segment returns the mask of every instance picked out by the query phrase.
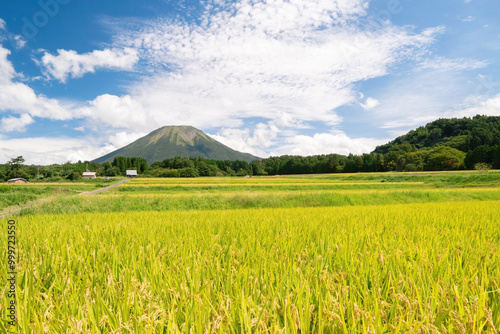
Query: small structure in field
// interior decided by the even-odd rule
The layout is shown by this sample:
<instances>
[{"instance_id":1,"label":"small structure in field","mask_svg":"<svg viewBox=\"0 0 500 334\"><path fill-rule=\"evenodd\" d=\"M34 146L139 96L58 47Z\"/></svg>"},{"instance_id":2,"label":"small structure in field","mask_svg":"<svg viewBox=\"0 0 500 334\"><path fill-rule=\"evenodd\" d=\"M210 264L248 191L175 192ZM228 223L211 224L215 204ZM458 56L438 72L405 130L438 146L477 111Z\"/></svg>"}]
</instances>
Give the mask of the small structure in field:
<instances>
[{"instance_id":1,"label":"small structure in field","mask_svg":"<svg viewBox=\"0 0 500 334\"><path fill-rule=\"evenodd\" d=\"M10 179L6 181L7 183L16 184L25 184L29 182L25 179L23 178L12 178L14 179Z\"/></svg>"},{"instance_id":2,"label":"small structure in field","mask_svg":"<svg viewBox=\"0 0 500 334\"><path fill-rule=\"evenodd\" d=\"M137 171L138 170L126 170L126 176L129 177L136 177L138 176Z\"/></svg>"},{"instance_id":3,"label":"small structure in field","mask_svg":"<svg viewBox=\"0 0 500 334\"><path fill-rule=\"evenodd\" d=\"M96 172L83 172L82 177L86 179L95 179L96 177Z\"/></svg>"}]
</instances>

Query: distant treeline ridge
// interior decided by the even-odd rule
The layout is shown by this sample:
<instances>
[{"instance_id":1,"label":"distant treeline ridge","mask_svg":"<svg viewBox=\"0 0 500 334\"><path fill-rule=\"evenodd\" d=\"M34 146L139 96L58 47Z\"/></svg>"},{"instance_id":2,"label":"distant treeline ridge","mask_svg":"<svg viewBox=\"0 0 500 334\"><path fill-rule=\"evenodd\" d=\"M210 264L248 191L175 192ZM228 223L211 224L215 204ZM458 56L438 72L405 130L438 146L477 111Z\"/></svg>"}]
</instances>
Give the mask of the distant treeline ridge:
<instances>
[{"instance_id":1,"label":"distant treeline ridge","mask_svg":"<svg viewBox=\"0 0 500 334\"><path fill-rule=\"evenodd\" d=\"M452 119L441 119L418 128L384 145L378 147L371 153L359 155L343 155L335 154L308 156L293 156L287 155L257 160L250 163L243 161L220 161L197 158L176 157L148 165L145 159L139 158L116 157L112 163L82 162L50 165L46 166L24 165L24 160L22 156L12 159L4 165L0 165L0 180L15 178L56 180L61 179L78 179L85 170L94 171L100 176L124 176L127 169L136 169L141 177L186 177L209 176L230 176L294 174L375 172L398 171L429 171L456 170L480 168L500 168L500 117L476 116L472 118Z\"/></svg>"}]
</instances>

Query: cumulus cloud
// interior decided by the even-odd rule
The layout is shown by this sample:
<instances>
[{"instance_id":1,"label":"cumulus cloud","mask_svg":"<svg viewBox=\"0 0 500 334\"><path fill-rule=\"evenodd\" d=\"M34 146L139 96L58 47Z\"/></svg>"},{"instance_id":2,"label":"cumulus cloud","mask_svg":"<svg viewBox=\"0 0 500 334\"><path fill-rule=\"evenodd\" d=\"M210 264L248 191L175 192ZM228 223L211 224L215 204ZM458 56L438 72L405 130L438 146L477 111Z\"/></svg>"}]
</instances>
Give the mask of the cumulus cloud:
<instances>
[{"instance_id":1,"label":"cumulus cloud","mask_svg":"<svg viewBox=\"0 0 500 334\"><path fill-rule=\"evenodd\" d=\"M6 22L2 19L0 17L0 30L5 30L6 26Z\"/></svg>"},{"instance_id":2,"label":"cumulus cloud","mask_svg":"<svg viewBox=\"0 0 500 334\"><path fill-rule=\"evenodd\" d=\"M107 127L119 129L122 144L128 144L135 133L144 133L165 125L190 125L207 130L220 129L213 137L235 149L264 156L290 134L290 128L307 128L309 122L322 122L328 127L334 127L343 121L334 110L339 107L357 101L356 83L387 74L390 66L424 52L442 31L442 27L428 29L420 33L387 24L381 25L367 15L368 0L313 0L306 2L257 1L241 0L236 2L210 2L200 20L192 22L165 20L136 21L129 25L118 23L112 50L136 50L137 68L150 75L128 87L127 94L120 96L106 94L98 97L79 110L79 115ZM53 77L64 80L71 75L86 72L83 59L92 58L92 54L80 55L59 51L59 56L46 55L42 58ZM378 106L378 100L369 97L361 105L369 111ZM246 128L248 120L256 117L267 120L251 129ZM76 70L72 70L70 61L62 62L66 59L76 59ZM66 66L53 66L56 58Z\"/></svg>"},{"instance_id":3,"label":"cumulus cloud","mask_svg":"<svg viewBox=\"0 0 500 334\"><path fill-rule=\"evenodd\" d=\"M137 51L131 48L125 48L123 49L110 49L98 50L83 54L79 54L75 51L71 50L58 50L58 55L53 55L47 52L45 52L39 63L50 77L54 78L62 82L66 82L68 77L77 78L81 77L87 73L93 73L98 69L125 70L132 70L134 66L139 60Z\"/></svg>"},{"instance_id":4,"label":"cumulus cloud","mask_svg":"<svg viewBox=\"0 0 500 334\"><path fill-rule=\"evenodd\" d=\"M281 131L277 126L271 123L266 124L262 123L258 123L253 130L248 129L223 128L216 134L210 136L229 147L242 152L250 153L256 156L262 157L269 156L265 149L266 149L276 144L275 141Z\"/></svg>"},{"instance_id":5,"label":"cumulus cloud","mask_svg":"<svg viewBox=\"0 0 500 334\"><path fill-rule=\"evenodd\" d=\"M149 122L148 115L145 113L141 103L135 100L131 97L127 95L120 97L113 95L106 94L99 96L94 100L88 102L88 106L84 107L79 110L80 116L111 125L116 128L142 128Z\"/></svg>"},{"instance_id":6,"label":"cumulus cloud","mask_svg":"<svg viewBox=\"0 0 500 334\"><path fill-rule=\"evenodd\" d=\"M312 136L300 135L293 131L281 130L272 124L258 123L253 130L245 129L222 129L215 135L210 136L226 145L243 152L247 152L260 157L267 157L271 155L280 155L287 154L309 156L309 155L328 154L334 153L347 155L350 153L357 154L370 153L375 147L386 143L389 139L357 138L351 138L341 131L336 131L332 133L319 133Z\"/></svg>"},{"instance_id":7,"label":"cumulus cloud","mask_svg":"<svg viewBox=\"0 0 500 334\"><path fill-rule=\"evenodd\" d=\"M500 94L499 94L491 98L488 98L480 102L475 106L463 109L452 113L459 114L455 117L471 117L477 115L500 116Z\"/></svg>"},{"instance_id":8,"label":"cumulus cloud","mask_svg":"<svg viewBox=\"0 0 500 334\"><path fill-rule=\"evenodd\" d=\"M110 144L117 149L125 146L140 138L144 136L148 133L141 132L137 133L136 132L132 133L129 133L125 131L122 131L110 136L109 139Z\"/></svg>"},{"instance_id":9,"label":"cumulus cloud","mask_svg":"<svg viewBox=\"0 0 500 334\"><path fill-rule=\"evenodd\" d=\"M33 123L34 121L32 117L28 114L24 114L19 117L11 117L13 116L2 118L0 121L0 129L4 132L12 132L16 131L18 132L22 132L26 131L26 126Z\"/></svg>"},{"instance_id":10,"label":"cumulus cloud","mask_svg":"<svg viewBox=\"0 0 500 334\"><path fill-rule=\"evenodd\" d=\"M25 114L34 117L40 117L59 120L71 119L71 113L56 100L48 98L40 94L37 95L31 88L24 84L15 81L17 74L14 68L8 58L10 51L4 48L0 44L0 111L9 111L14 113ZM5 122L12 123L13 121L6 120Z\"/></svg>"},{"instance_id":11,"label":"cumulus cloud","mask_svg":"<svg viewBox=\"0 0 500 334\"><path fill-rule=\"evenodd\" d=\"M60 163L64 163L68 161L89 160L95 158L95 154L103 152L108 153L107 148L97 147L90 147L80 138L73 138L63 137L59 138L37 137L32 138L10 139L1 138L0 143L0 163L4 163L14 157L21 155L25 158L27 164L37 164Z\"/></svg>"},{"instance_id":12,"label":"cumulus cloud","mask_svg":"<svg viewBox=\"0 0 500 334\"><path fill-rule=\"evenodd\" d=\"M292 137L287 140L288 144L281 148L277 153L282 154L286 154L301 155L305 156L336 153L346 155L351 154L359 154L368 153L374 150L376 146L387 143L388 139L358 138L351 138L341 131L334 133L320 133L313 136L299 135Z\"/></svg>"},{"instance_id":13,"label":"cumulus cloud","mask_svg":"<svg viewBox=\"0 0 500 334\"><path fill-rule=\"evenodd\" d=\"M295 2L242 0L233 3L227 2L209 8L198 22L184 22L165 20L137 21L131 26L120 25L113 46L118 49L131 48L138 50L143 70L152 74L150 78L129 87L128 94L140 103L153 123L174 124L191 124L207 128L240 126L246 118L261 117L277 123L284 114L295 124L319 121L335 127L342 119L334 112L337 107L356 101L355 83L386 75L389 67L422 52L443 29L439 27L416 33L410 29L378 24L366 14L368 0L316 0ZM372 25L360 22L373 21Z\"/></svg>"},{"instance_id":14,"label":"cumulus cloud","mask_svg":"<svg viewBox=\"0 0 500 334\"><path fill-rule=\"evenodd\" d=\"M352 139L342 132L318 134L314 136L301 136L289 130L307 127L315 122L334 129L343 120L335 111L339 107L359 101L357 88L361 82L388 74L392 66L401 62L419 60L443 30L442 26L418 32L412 27L397 27L388 22L381 24L367 13L369 0L324 0L290 1L253 0L221 1L209 0L204 14L192 22L162 19L116 22L113 44L105 50L79 54L74 51L58 50L56 54L45 52L39 62L47 76L63 82L101 69L124 70L138 69L146 75L130 86L122 96L103 94L74 110L72 117L84 118L84 128L93 133L92 126L102 126L101 137L89 139L88 149L75 147L73 158L82 158L89 152L94 152L92 158L132 141L135 137L164 125L192 125L205 130L220 129L213 137L234 148L265 157L269 152L301 154L334 153L360 153L374 148L379 142L369 138ZM31 95L32 104L38 105L38 112L28 112L31 116L47 117L47 111L41 107L52 103L52 113L71 117L56 101L36 94L28 87L12 81L16 74L9 62L3 63L0 48L0 86L5 77L11 90L0 90L0 111L4 99L20 113L27 113L20 95ZM380 109L379 101L369 97L360 105L373 113ZM259 118L259 123L251 129L246 128L252 118ZM7 91L11 99L1 97ZM378 97L384 106L386 101Z\"/></svg>"}]
</instances>

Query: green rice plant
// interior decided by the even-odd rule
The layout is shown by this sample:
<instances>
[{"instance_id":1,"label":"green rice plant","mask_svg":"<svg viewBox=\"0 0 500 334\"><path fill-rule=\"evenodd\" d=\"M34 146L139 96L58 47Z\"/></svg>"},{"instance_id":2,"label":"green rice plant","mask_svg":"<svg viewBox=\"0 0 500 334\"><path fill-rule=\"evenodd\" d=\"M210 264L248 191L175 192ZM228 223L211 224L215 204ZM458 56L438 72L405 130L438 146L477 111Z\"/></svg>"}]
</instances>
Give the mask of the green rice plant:
<instances>
[{"instance_id":1,"label":"green rice plant","mask_svg":"<svg viewBox=\"0 0 500 334\"><path fill-rule=\"evenodd\" d=\"M20 211L20 215L76 213L89 212L162 211L205 210L217 210L259 208L329 207L346 206L383 205L411 203L429 203L465 201L485 201L500 200L500 188L455 188L445 189L423 188L408 189L400 188L382 190L378 189L344 190L282 190L278 187L274 192L268 191L219 191L213 192L209 190L204 191L188 188L184 191L175 193L155 192L117 192L105 193L93 196L62 197L27 207Z\"/></svg>"}]
</instances>

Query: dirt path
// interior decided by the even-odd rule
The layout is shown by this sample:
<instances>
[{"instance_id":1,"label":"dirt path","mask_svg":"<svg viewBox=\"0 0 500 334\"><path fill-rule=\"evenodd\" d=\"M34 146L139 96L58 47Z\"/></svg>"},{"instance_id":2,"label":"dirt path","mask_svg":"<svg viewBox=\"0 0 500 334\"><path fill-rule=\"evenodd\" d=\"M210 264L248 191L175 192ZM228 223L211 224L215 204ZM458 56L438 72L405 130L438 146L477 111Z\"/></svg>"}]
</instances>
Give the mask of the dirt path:
<instances>
[{"instance_id":1,"label":"dirt path","mask_svg":"<svg viewBox=\"0 0 500 334\"><path fill-rule=\"evenodd\" d=\"M19 214L22 209L36 205L53 200L58 197L52 196L43 198L27 202L20 205L15 205L7 207L0 211L0 219L5 218ZM95 190L90 192L85 192L77 195L92 195L103 192L107 191L124 183L130 181L130 179L125 179L107 187Z\"/></svg>"},{"instance_id":2,"label":"dirt path","mask_svg":"<svg viewBox=\"0 0 500 334\"><path fill-rule=\"evenodd\" d=\"M130 181L130 179L125 179L121 181L119 181L119 182L104 188L99 189L89 192L83 193L80 195L92 195L103 192L107 191L115 187L119 186L124 183Z\"/></svg>"}]
</instances>

